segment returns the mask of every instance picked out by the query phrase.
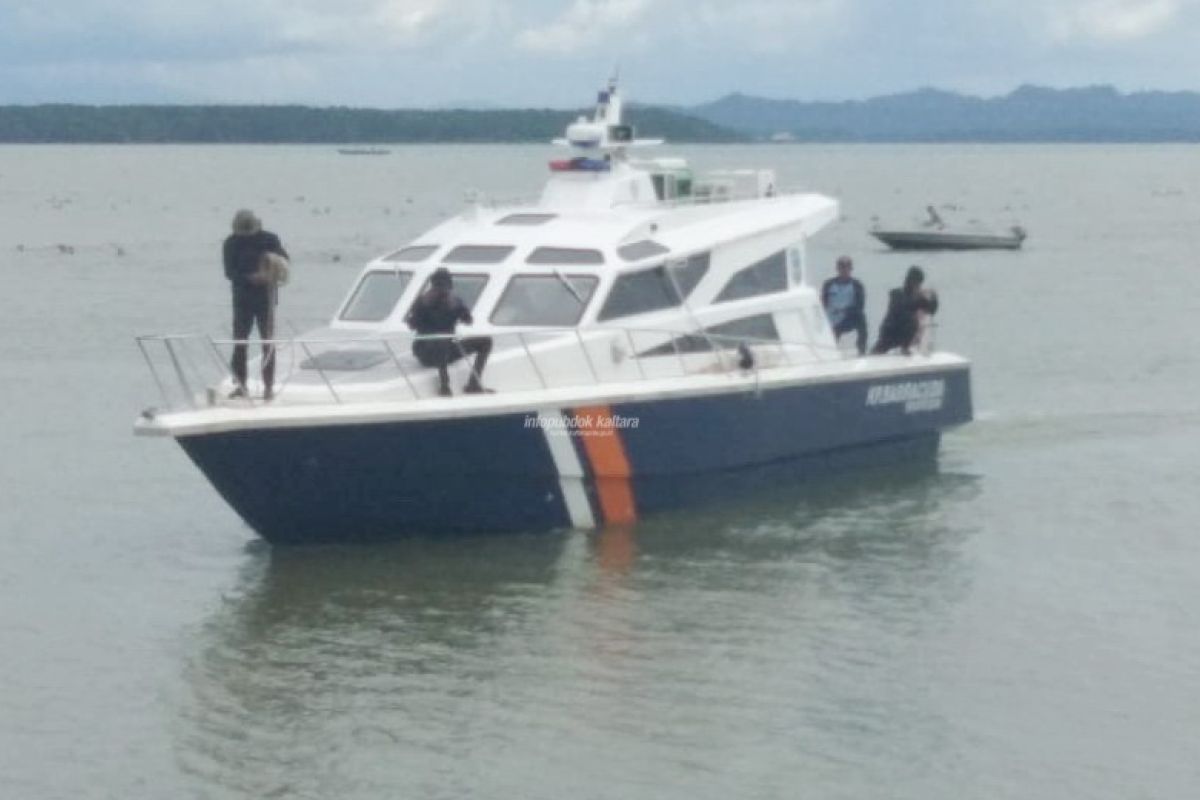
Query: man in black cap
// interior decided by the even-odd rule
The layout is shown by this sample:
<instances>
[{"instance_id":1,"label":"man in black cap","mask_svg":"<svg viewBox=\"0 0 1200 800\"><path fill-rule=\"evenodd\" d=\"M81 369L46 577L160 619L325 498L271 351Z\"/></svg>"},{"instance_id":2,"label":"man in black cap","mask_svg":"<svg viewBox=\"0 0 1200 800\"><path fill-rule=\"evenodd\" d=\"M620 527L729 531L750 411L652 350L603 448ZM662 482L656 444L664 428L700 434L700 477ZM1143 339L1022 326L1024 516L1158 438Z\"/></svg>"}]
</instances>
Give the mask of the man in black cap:
<instances>
[{"instance_id":1,"label":"man in black cap","mask_svg":"<svg viewBox=\"0 0 1200 800\"><path fill-rule=\"evenodd\" d=\"M464 303L453 291L453 279L448 269L440 267L431 275L429 287L415 302L406 319L407 324L419 335L413 342L413 354L423 366L438 368L439 394L446 397L452 394L449 383L448 365L472 353L476 356L470 377L464 388L465 393L480 393L486 391L481 384L480 379L492 347L491 337L451 338L459 321L469 324L473 323L472 315ZM426 336L438 338L419 338Z\"/></svg>"},{"instance_id":2,"label":"man in black cap","mask_svg":"<svg viewBox=\"0 0 1200 800\"><path fill-rule=\"evenodd\" d=\"M260 338L265 341L273 338L274 307L277 295L277 285L270 269L263 267L270 253L286 260L288 256L277 235L262 229L260 221L252 211L244 209L237 212L232 223L233 233L226 238L223 247L224 274L231 284L233 304L233 337L238 343L234 345L231 366L237 385L230 397L246 397L247 340L257 322ZM274 346L266 343L263 347L262 372L265 400L272 399L275 367Z\"/></svg>"}]
</instances>

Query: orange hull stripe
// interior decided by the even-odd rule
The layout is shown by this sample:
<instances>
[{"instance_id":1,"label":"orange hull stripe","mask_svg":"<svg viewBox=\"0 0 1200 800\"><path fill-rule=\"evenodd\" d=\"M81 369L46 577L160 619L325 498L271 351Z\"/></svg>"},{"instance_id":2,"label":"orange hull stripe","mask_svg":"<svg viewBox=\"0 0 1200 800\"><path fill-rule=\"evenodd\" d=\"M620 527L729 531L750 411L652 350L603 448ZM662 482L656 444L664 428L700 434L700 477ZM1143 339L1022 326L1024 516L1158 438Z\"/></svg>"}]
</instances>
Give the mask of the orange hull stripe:
<instances>
[{"instance_id":1,"label":"orange hull stripe","mask_svg":"<svg viewBox=\"0 0 1200 800\"><path fill-rule=\"evenodd\" d=\"M573 408L574 415L583 422L579 428L585 452L593 472L599 501L604 522L611 524L626 524L637 520L636 507L630 480L631 468L619 432L612 423L612 411L608 405Z\"/></svg>"}]
</instances>

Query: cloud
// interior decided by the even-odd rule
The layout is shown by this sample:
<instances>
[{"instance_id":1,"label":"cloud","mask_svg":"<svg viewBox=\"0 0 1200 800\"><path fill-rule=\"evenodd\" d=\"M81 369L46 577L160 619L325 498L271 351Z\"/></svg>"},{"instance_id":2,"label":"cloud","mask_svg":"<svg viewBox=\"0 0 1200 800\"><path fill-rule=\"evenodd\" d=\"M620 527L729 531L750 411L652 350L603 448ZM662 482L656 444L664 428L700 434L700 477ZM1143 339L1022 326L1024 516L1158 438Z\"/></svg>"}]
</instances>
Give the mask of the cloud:
<instances>
[{"instance_id":1,"label":"cloud","mask_svg":"<svg viewBox=\"0 0 1200 800\"><path fill-rule=\"evenodd\" d=\"M464 19L455 13L456 5L450 0L357 0L333 4L319 0L306 0L302 2L272 2L270 11L280 39L284 42L328 48L360 47L374 49L383 46L393 47L417 44L437 30L439 24L453 18Z\"/></svg>"},{"instance_id":2,"label":"cloud","mask_svg":"<svg viewBox=\"0 0 1200 800\"><path fill-rule=\"evenodd\" d=\"M1000 93L1023 81L1071 85L1104 82L1126 87L1196 89L1200 0L926 0L910 5L888 0L141 0L0 0L0 102L103 98L106 102L169 99L435 105L456 101L569 106L617 63L637 99L695 103L732 90L786 97L859 97L931 85Z\"/></svg>"},{"instance_id":3,"label":"cloud","mask_svg":"<svg viewBox=\"0 0 1200 800\"><path fill-rule=\"evenodd\" d=\"M636 23L640 22L653 6L652 0L576 0L554 21L546 25L531 27L517 35L516 44L519 49L539 53L568 54L602 45L608 36L615 32L626 31Z\"/></svg>"},{"instance_id":4,"label":"cloud","mask_svg":"<svg viewBox=\"0 0 1200 800\"><path fill-rule=\"evenodd\" d=\"M752 0L741 2L730 2L726 0L703 0L693 4L693 24L701 28L711 36L719 36L731 42L736 42L740 49L756 52L778 52L811 39L815 35L825 32L829 24L837 22L844 12L849 11L849 4L843 0Z\"/></svg>"},{"instance_id":5,"label":"cloud","mask_svg":"<svg viewBox=\"0 0 1200 800\"><path fill-rule=\"evenodd\" d=\"M39 0L6 0L0 15L0 60L11 63L23 61L177 61L251 58L297 52L343 52L418 47L454 33L477 30L485 24L495 0L337 0L221 0L129 3L124 0L61 0L55 4Z\"/></svg>"},{"instance_id":6,"label":"cloud","mask_svg":"<svg viewBox=\"0 0 1200 800\"><path fill-rule=\"evenodd\" d=\"M640 47L652 44L668 47L674 53L716 45L745 52L774 52L805 41L848 8L852 0L574 0L550 23L530 27L518 34L515 41L518 49L539 54L567 55L607 47L617 50L628 49L631 42ZM721 59L721 52L710 52L709 57Z\"/></svg>"},{"instance_id":7,"label":"cloud","mask_svg":"<svg viewBox=\"0 0 1200 800\"><path fill-rule=\"evenodd\" d=\"M1142 39L1161 32L1176 19L1187 0L1072 0L1071 2L1049 3L1043 8L1052 40L1065 43L1075 41L1118 42Z\"/></svg>"}]
</instances>

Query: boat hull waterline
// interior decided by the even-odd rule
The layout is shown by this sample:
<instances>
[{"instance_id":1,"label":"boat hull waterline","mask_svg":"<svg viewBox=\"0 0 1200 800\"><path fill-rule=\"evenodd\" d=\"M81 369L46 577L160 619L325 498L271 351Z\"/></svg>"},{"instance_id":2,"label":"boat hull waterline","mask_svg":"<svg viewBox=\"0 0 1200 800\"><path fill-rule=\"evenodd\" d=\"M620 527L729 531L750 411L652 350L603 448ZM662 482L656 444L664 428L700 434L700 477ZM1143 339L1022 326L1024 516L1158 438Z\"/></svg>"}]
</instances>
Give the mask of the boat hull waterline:
<instances>
[{"instance_id":1,"label":"boat hull waterline","mask_svg":"<svg viewBox=\"0 0 1200 800\"><path fill-rule=\"evenodd\" d=\"M997 249L1016 250L1021 247L1024 237L1013 235L958 234L931 232L888 231L872 231L870 234L894 250L964 250Z\"/></svg>"},{"instance_id":2,"label":"boat hull waterline","mask_svg":"<svg viewBox=\"0 0 1200 800\"><path fill-rule=\"evenodd\" d=\"M764 487L764 481L798 481L842 467L935 459L941 431L972 420L969 368L957 365L895 374L692 396L448 418L250 428L178 435L181 446L228 503L262 537L275 544L377 540L411 534L537 531L627 524L652 513L707 505Z\"/></svg>"}]
</instances>

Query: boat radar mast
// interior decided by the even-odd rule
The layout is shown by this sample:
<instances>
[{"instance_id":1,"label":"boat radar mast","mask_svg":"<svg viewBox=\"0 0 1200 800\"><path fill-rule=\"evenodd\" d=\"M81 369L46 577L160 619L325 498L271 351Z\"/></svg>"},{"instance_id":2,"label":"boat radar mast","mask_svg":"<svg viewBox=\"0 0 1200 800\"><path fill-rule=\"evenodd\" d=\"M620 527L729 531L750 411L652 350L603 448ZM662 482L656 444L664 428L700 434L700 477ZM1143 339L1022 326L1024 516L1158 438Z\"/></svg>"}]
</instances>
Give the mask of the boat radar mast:
<instances>
[{"instance_id":1,"label":"boat radar mast","mask_svg":"<svg viewBox=\"0 0 1200 800\"><path fill-rule=\"evenodd\" d=\"M627 148L663 144L663 139L635 139L633 126L622 122L623 104L618 88L618 80L614 77L609 82L607 87L599 92L592 118L581 116L566 128L566 137L555 139L554 144L573 148L577 157L584 159L625 160Z\"/></svg>"}]
</instances>

